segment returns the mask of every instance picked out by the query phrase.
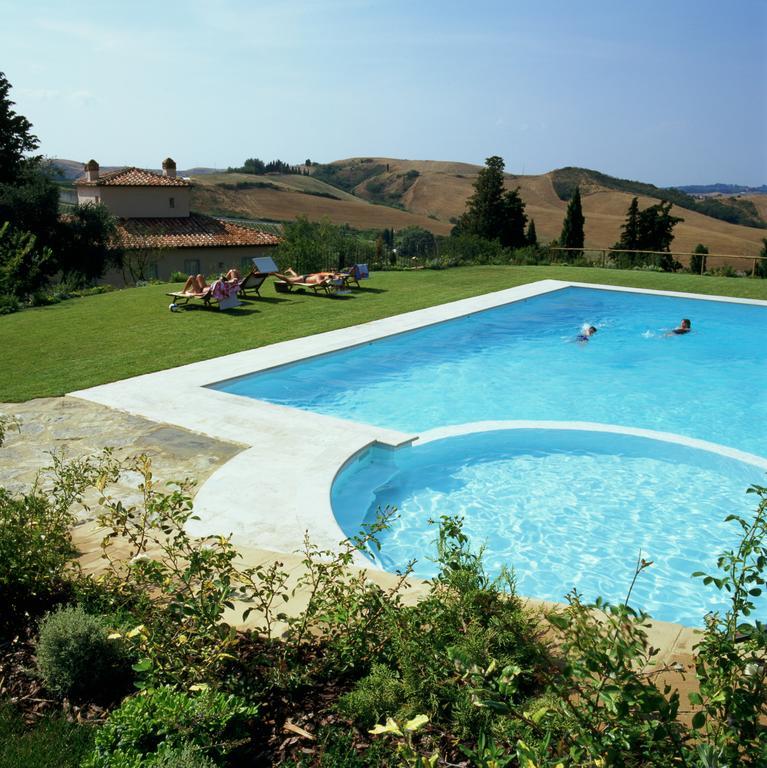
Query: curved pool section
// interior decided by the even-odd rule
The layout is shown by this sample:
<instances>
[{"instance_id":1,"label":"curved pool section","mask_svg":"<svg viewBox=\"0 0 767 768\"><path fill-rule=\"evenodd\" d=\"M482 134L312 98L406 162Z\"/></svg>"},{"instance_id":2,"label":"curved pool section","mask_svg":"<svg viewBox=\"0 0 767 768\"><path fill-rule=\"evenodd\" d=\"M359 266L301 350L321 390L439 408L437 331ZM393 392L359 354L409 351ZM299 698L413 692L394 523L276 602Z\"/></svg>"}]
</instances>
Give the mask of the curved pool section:
<instances>
[{"instance_id":1,"label":"curved pool section","mask_svg":"<svg viewBox=\"0 0 767 768\"><path fill-rule=\"evenodd\" d=\"M559 602L575 585L587 601L601 596L613 603L625 599L639 555L653 563L638 579L630 603L661 620L701 627L705 612L727 608L722 594L690 576L695 571L715 572L717 555L738 543L739 526L723 519L732 512L747 517L754 513L757 497L745 491L752 484L765 484L766 460L710 444L642 430L625 431L615 428L493 428L466 432L466 425L447 435L442 429L410 446L397 449L373 446L354 457L337 475L331 494L335 517L347 536L356 534L364 523L374 520L378 509L395 505L399 515L380 537L380 550L370 557L385 570L398 570L415 558L415 575L428 578L436 574L436 527L429 522L445 514L462 515L465 529L476 546L483 543L485 568L495 576L503 566L514 567L519 594ZM767 612L767 600L761 600L758 613L763 620Z\"/></svg>"}]
</instances>

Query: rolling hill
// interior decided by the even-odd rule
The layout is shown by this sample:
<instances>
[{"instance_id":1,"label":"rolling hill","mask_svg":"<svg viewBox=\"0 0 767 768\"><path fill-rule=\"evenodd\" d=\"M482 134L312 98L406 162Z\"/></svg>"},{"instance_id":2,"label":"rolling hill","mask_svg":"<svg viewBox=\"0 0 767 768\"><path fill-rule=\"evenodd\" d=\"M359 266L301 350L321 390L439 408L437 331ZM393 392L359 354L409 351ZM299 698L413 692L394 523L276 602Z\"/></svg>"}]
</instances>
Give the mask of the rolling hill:
<instances>
[{"instance_id":1,"label":"rolling hill","mask_svg":"<svg viewBox=\"0 0 767 768\"><path fill-rule=\"evenodd\" d=\"M212 171L206 168L190 172L193 182L192 205L195 210L212 215L281 222L303 215L314 221L327 217L330 221L360 229L422 227L442 236L450 233L452 219L462 214L481 166L458 162L365 157L348 159L311 167L311 176L287 174L255 175ZM516 176L507 173L507 188L519 187L529 217L535 220L539 242L548 242L559 237L569 195L577 182L580 186L585 217L586 247L606 248L617 242L631 198L636 195L642 208L670 197L670 191L639 182L616 179L588 169L566 168L539 175ZM685 219L676 228L673 251L690 252L701 242L713 253L753 256L760 252L763 238L767 237L767 195L741 195L736 198L717 198L716 214L751 222L755 227L707 215L707 201L698 201L676 189L673 213ZM72 173L76 164L69 160L68 175Z\"/></svg>"}]
</instances>

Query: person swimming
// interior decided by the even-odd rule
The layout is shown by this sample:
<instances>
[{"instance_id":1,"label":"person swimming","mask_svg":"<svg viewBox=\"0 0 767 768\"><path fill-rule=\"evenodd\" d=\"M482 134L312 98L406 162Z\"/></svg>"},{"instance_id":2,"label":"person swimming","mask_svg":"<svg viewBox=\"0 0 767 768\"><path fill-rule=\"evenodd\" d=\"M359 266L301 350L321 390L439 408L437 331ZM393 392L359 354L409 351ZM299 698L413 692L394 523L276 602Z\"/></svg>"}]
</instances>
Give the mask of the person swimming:
<instances>
[{"instance_id":1,"label":"person swimming","mask_svg":"<svg viewBox=\"0 0 767 768\"><path fill-rule=\"evenodd\" d=\"M584 324L582 328L580 333L576 337L576 341L583 343L584 342L588 342L591 336L597 332L596 326Z\"/></svg>"},{"instance_id":2,"label":"person swimming","mask_svg":"<svg viewBox=\"0 0 767 768\"><path fill-rule=\"evenodd\" d=\"M688 333L691 331L691 321L685 317L681 322L679 326L671 331L672 334L680 335Z\"/></svg>"}]
</instances>

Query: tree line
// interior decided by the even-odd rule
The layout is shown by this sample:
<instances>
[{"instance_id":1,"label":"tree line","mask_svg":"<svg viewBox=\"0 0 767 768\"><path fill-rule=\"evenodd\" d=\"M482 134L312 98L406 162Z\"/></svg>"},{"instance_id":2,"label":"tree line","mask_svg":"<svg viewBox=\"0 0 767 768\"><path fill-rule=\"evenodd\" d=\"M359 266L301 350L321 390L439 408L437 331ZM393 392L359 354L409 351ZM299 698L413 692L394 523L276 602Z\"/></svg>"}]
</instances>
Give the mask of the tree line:
<instances>
[{"instance_id":1,"label":"tree line","mask_svg":"<svg viewBox=\"0 0 767 768\"><path fill-rule=\"evenodd\" d=\"M22 302L31 301L51 282L57 281L70 289L82 288L100 277L110 265L119 266L122 254L112 246L116 230L115 220L103 205L78 205L65 217L59 216L59 192L54 180L55 172L41 156L33 154L40 146L29 119L13 111L14 103L10 98L11 85L4 74L0 71L0 314L15 311Z\"/></svg>"},{"instance_id":2,"label":"tree line","mask_svg":"<svg viewBox=\"0 0 767 768\"><path fill-rule=\"evenodd\" d=\"M270 173L305 175L309 175L308 169L299 165L291 165L278 159L267 162L266 163L258 158L247 158L241 167L229 167L226 172L235 173L241 173L257 175L262 175ZM307 160L306 166L311 165L311 161Z\"/></svg>"}]
</instances>

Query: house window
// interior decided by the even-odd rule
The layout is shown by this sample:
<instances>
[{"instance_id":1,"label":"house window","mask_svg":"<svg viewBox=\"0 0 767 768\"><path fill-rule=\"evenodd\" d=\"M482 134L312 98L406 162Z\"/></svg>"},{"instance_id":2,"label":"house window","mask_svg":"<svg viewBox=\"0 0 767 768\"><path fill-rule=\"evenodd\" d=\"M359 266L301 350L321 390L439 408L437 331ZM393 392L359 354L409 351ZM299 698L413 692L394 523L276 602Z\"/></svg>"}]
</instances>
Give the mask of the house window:
<instances>
[{"instance_id":1,"label":"house window","mask_svg":"<svg viewBox=\"0 0 767 768\"><path fill-rule=\"evenodd\" d=\"M170 209L175 208L175 199L174 197L170 197L169 200L169 207L172 208Z\"/></svg>"},{"instance_id":2,"label":"house window","mask_svg":"<svg viewBox=\"0 0 767 768\"><path fill-rule=\"evenodd\" d=\"M189 275L195 275L201 272L199 259L188 259L184 261L184 272Z\"/></svg>"}]
</instances>

